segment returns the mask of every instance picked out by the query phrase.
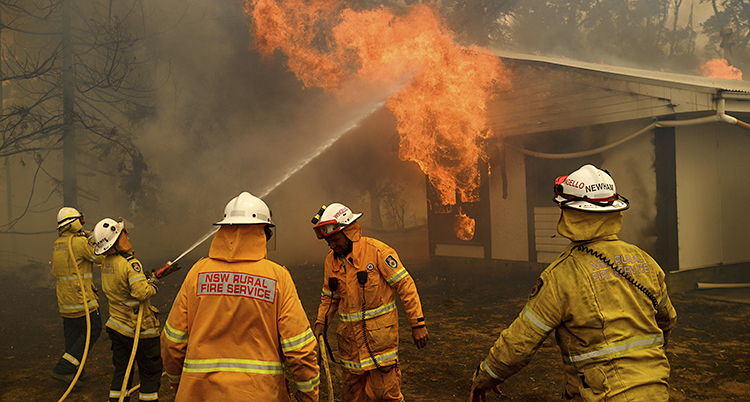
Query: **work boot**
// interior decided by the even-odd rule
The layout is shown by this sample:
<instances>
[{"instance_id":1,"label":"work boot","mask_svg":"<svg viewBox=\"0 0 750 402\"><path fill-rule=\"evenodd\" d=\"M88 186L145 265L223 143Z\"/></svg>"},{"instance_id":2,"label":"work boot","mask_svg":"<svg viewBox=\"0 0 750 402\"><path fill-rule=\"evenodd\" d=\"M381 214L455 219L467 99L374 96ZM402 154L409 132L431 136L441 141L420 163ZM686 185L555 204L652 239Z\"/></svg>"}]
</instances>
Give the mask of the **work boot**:
<instances>
[{"instance_id":1,"label":"work boot","mask_svg":"<svg viewBox=\"0 0 750 402\"><path fill-rule=\"evenodd\" d=\"M51 377L55 379L63 382L66 384L70 384L73 380L75 376L75 374L60 374L53 371L51 375ZM76 388L79 388L83 386L83 384L80 378L79 378L75 385Z\"/></svg>"}]
</instances>

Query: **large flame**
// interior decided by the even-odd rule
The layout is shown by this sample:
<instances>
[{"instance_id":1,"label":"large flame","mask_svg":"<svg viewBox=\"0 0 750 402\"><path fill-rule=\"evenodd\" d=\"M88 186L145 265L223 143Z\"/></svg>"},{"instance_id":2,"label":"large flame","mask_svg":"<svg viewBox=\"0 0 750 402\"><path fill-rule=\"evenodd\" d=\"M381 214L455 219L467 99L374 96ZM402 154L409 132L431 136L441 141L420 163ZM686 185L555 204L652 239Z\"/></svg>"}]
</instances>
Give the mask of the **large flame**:
<instances>
[{"instance_id":1,"label":"large flame","mask_svg":"<svg viewBox=\"0 0 750 402\"><path fill-rule=\"evenodd\" d=\"M717 78L737 80L742 80L742 72L735 67L730 65L726 59L712 59L700 66L699 69L702 76L713 78Z\"/></svg>"},{"instance_id":2,"label":"large flame","mask_svg":"<svg viewBox=\"0 0 750 402\"><path fill-rule=\"evenodd\" d=\"M508 72L494 55L477 47L463 48L454 43L454 36L431 6L418 4L407 7L405 15L397 15L385 7L367 11L354 11L336 0L245 0L245 12L252 16L255 42L261 53L269 57L277 49L287 56L289 69L308 87L317 87L336 92L353 87L352 80L381 87L396 86L401 88L388 99L387 106L397 118L397 127L400 137L400 159L417 162L436 189L443 205L456 204L456 189L464 202L475 201L479 177L477 162L484 157L482 142L493 134L486 126L486 108L492 89L509 85Z\"/></svg>"}]
</instances>

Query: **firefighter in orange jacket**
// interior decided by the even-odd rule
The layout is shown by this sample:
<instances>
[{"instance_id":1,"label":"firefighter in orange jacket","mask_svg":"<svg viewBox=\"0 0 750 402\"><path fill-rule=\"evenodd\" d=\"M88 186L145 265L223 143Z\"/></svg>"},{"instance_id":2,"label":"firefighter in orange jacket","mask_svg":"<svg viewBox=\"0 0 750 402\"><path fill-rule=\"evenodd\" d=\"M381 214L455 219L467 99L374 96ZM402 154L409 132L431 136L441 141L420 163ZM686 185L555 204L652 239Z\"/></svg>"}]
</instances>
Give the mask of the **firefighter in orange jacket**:
<instances>
[{"instance_id":1,"label":"firefighter in orange jacket","mask_svg":"<svg viewBox=\"0 0 750 402\"><path fill-rule=\"evenodd\" d=\"M176 391L176 401L289 401L290 397L284 372L285 361L291 373L298 392L296 396L299 401L318 401L319 371L315 349L317 344L289 273L285 268L267 259L266 244L273 234L270 210L263 201L244 191L227 204L223 220L215 224L221 226L211 244L208 258L201 259L190 270L175 300L162 334L162 354L168 379Z\"/></svg>"},{"instance_id":2,"label":"firefighter in orange jacket","mask_svg":"<svg viewBox=\"0 0 750 402\"><path fill-rule=\"evenodd\" d=\"M617 239L622 223L622 211L628 208L628 200L617 194L614 182L608 173L591 165L586 165L567 176L558 177L555 184L555 200L562 209L557 229L559 234L571 240L569 246L541 274L518 318L502 333L474 374L471 401L483 399L486 391L495 387L526 365L543 341L554 331L562 356L566 382L563 399L579 401L667 401L669 397L667 381L671 370L664 350L668 337L676 322L676 313L668 296L664 273L655 260L640 248Z\"/></svg>"},{"instance_id":3,"label":"firefighter in orange jacket","mask_svg":"<svg viewBox=\"0 0 750 402\"><path fill-rule=\"evenodd\" d=\"M361 236L361 226L356 221L362 214L355 214L347 207L337 202L321 209L313 219L314 229L319 239L325 239L331 249L325 260L325 278L315 328L316 337L325 332L328 324L337 312L340 320L337 332L338 345L343 375L343 386L342 397L344 402L365 401L366 396L375 401L403 401L400 389L400 372L398 368L398 314L395 299L394 289L399 295L405 307L416 348L425 347L429 337L415 283L392 248L378 240Z\"/></svg>"},{"instance_id":4,"label":"firefighter in orange jacket","mask_svg":"<svg viewBox=\"0 0 750 402\"><path fill-rule=\"evenodd\" d=\"M87 329L86 316L88 312L90 323L89 351L99 337L102 329L102 323L98 307L98 293L93 281L93 263L100 264L104 258L94 254L94 248L89 244L87 236L83 229L84 215L73 207L62 207L58 213L57 218L59 236L53 246L53 270L56 277L56 289L59 312L63 318L65 342L65 352L53 370L52 377L69 384L73 379L81 363L84 351ZM84 308L79 274L85 290L87 308ZM83 372L75 385L80 387ZM70 263L74 260L75 265Z\"/></svg>"},{"instance_id":5,"label":"firefighter in orange jacket","mask_svg":"<svg viewBox=\"0 0 750 402\"><path fill-rule=\"evenodd\" d=\"M140 382L139 401L158 401L158 392L162 370L162 361L160 356L158 311L150 302L150 298L157 293L156 277L151 276L147 277L139 260L135 257L124 221L104 217L95 227L93 233L96 254L106 256L101 267L102 286L109 303L109 318L105 325L110 338L114 369L109 395L110 402L117 402L121 397L122 388L135 339L138 316L142 315L135 360L137 363ZM127 380L127 390L132 386L134 369ZM124 395L124 400L129 401L129 395Z\"/></svg>"}]
</instances>

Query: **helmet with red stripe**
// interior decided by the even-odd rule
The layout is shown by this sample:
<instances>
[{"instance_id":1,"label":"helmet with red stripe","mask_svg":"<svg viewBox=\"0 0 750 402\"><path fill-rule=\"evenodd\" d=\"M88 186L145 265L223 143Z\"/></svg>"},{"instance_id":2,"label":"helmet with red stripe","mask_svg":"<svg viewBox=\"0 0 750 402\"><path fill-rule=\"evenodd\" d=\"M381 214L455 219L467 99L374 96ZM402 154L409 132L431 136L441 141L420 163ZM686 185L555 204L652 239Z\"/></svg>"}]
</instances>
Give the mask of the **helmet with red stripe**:
<instances>
[{"instance_id":1,"label":"helmet with red stripe","mask_svg":"<svg viewBox=\"0 0 750 402\"><path fill-rule=\"evenodd\" d=\"M312 220L312 222L315 226L313 228L319 240L329 236L341 230L355 221L362 216L362 213L354 213L347 207L339 203L333 203L327 206L323 206L318 212Z\"/></svg>"},{"instance_id":2,"label":"helmet with red stripe","mask_svg":"<svg viewBox=\"0 0 750 402\"><path fill-rule=\"evenodd\" d=\"M609 173L605 170L599 169L592 165L588 164L566 176L561 176L556 179L554 188L555 194L554 201L561 207L593 212L605 212L622 211L629 207L629 201L617 193L615 184Z\"/></svg>"}]
</instances>

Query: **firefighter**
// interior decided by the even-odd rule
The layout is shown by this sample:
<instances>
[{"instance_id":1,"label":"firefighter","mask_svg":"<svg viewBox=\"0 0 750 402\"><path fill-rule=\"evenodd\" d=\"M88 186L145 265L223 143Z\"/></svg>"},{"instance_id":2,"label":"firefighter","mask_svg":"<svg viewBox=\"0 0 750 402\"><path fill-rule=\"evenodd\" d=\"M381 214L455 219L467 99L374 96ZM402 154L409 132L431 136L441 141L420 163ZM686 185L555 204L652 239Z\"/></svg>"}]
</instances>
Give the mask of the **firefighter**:
<instances>
[{"instance_id":1,"label":"firefighter","mask_svg":"<svg viewBox=\"0 0 750 402\"><path fill-rule=\"evenodd\" d=\"M362 229L357 220L362 214L356 214L340 203L334 203L323 207L313 219L314 231L319 239L325 239L330 249L325 260L324 281L320 304L314 330L316 338L327 331L327 325L338 311L339 321L337 336L343 383L342 402L365 401L366 395L373 401L403 401L400 389L400 371L398 367L398 315L394 290L403 302L415 345L420 349L426 346L429 336L426 326L420 300L415 283L392 248L380 241L362 236Z\"/></svg>"},{"instance_id":2,"label":"firefighter","mask_svg":"<svg viewBox=\"0 0 750 402\"><path fill-rule=\"evenodd\" d=\"M484 400L486 390L492 389L525 366L548 335L554 331L562 355L565 384L563 399L577 401L667 401L669 397L667 381L670 374L670 366L664 350L668 337L676 322L676 313L668 296L664 273L655 260L641 249L618 239L624 212L629 206L628 200L618 194L613 180L608 172L586 164L567 176L558 177L555 183L555 201L562 210L556 231L572 241L566 249L543 271L532 289L525 307L514 322L502 332L487 356L479 365L474 373L471 401Z\"/></svg>"},{"instance_id":3,"label":"firefighter","mask_svg":"<svg viewBox=\"0 0 750 402\"><path fill-rule=\"evenodd\" d=\"M85 348L87 329L86 314L89 315L90 324L89 351L101 334L102 324L98 302L98 292L93 282L93 265L102 263L103 257L94 255L94 249L89 242L83 227L85 222L83 214L71 207L62 207L57 215L58 238L53 245L53 271L56 277L56 291L59 311L63 318L65 345L65 352L53 370L51 376L70 385L78 370ZM85 290L87 307L85 309L79 274ZM82 372L75 386L81 386L84 373Z\"/></svg>"},{"instance_id":4,"label":"firefighter","mask_svg":"<svg viewBox=\"0 0 750 402\"><path fill-rule=\"evenodd\" d=\"M101 267L102 286L109 303L109 318L105 325L111 341L112 359L114 370L109 394L110 402L117 402L122 398L126 401L130 400L129 395L121 396L122 388L134 343L139 313L142 316L135 359L137 363L140 382L139 401L158 401L158 392L162 370L162 362L160 354L158 309L150 304L150 298L158 292L156 276L147 276L140 261L136 258L123 219L104 218L96 224L93 233L96 254L106 256ZM133 381L132 370L127 380L127 389L131 388Z\"/></svg>"},{"instance_id":5,"label":"firefighter","mask_svg":"<svg viewBox=\"0 0 750 402\"><path fill-rule=\"evenodd\" d=\"M290 401L290 394L284 372L285 361L293 378L299 401L317 401L320 378L315 348L317 344L290 274L286 268L267 259L267 242L273 235L274 224L268 207L261 199L243 191L226 205L223 219L215 224L220 226L211 244L208 257L198 261L187 275L175 299L162 334L162 354L168 379L176 393L175 401Z\"/></svg>"}]
</instances>

